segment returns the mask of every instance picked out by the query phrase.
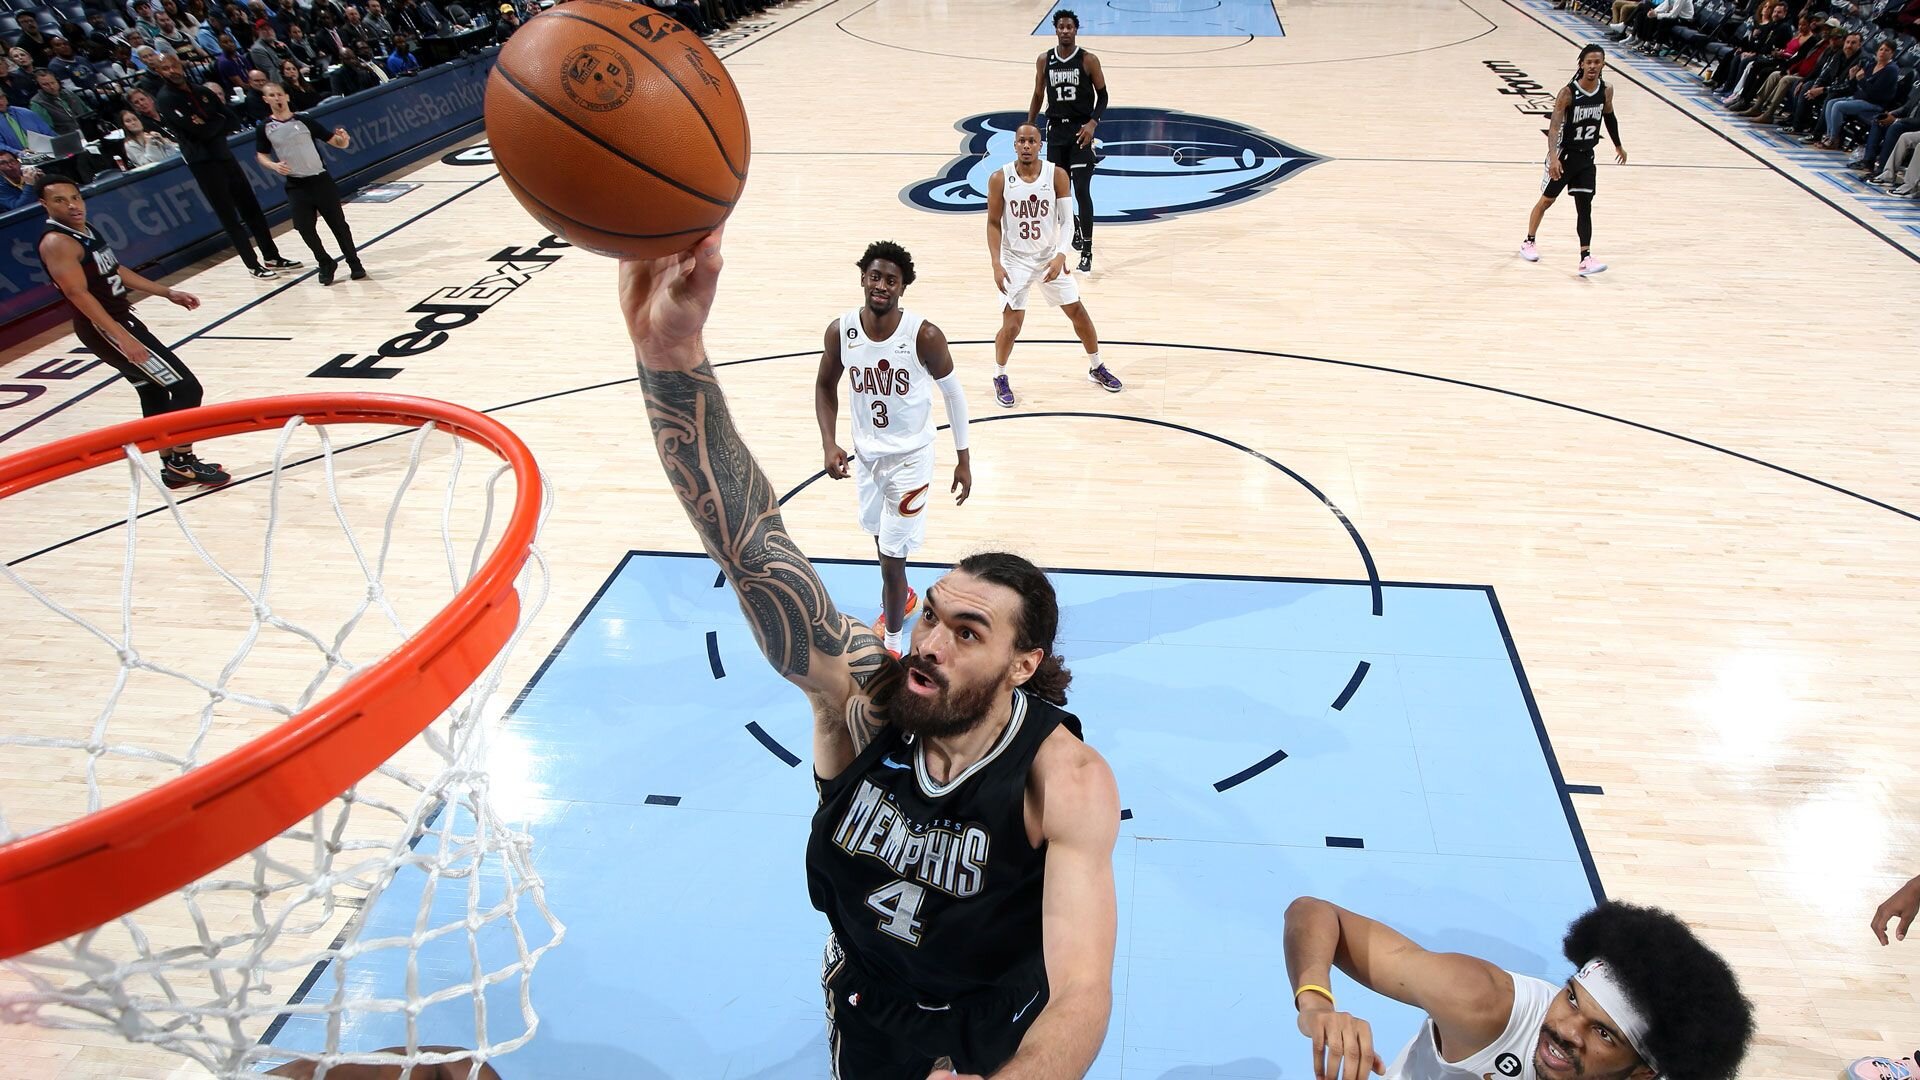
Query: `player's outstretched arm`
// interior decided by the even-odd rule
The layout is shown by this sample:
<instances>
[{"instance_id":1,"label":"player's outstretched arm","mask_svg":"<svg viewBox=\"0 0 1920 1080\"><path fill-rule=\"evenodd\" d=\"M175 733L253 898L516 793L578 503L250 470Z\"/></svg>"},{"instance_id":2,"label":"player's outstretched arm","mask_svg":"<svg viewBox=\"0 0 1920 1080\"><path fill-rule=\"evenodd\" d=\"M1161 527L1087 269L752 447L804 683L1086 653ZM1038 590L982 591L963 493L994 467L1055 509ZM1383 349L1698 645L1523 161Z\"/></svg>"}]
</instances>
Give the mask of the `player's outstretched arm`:
<instances>
[{"instance_id":1,"label":"player's outstretched arm","mask_svg":"<svg viewBox=\"0 0 1920 1080\"><path fill-rule=\"evenodd\" d=\"M870 629L839 612L812 567L785 529L774 489L743 443L705 351L702 332L716 292L722 262L718 232L690 252L664 259L624 261L620 270L620 302L634 346L650 426L668 478L707 550L729 579L765 656L780 674L809 693L816 712L815 769L824 777L836 776L884 725L870 701L899 677L899 668Z\"/></svg>"},{"instance_id":2,"label":"player's outstretched arm","mask_svg":"<svg viewBox=\"0 0 1920 1080\"><path fill-rule=\"evenodd\" d=\"M1321 1080L1357 1080L1384 1069L1365 1021L1336 1009L1330 995L1302 987L1331 988L1331 968L1336 966L1364 987L1426 1012L1434 1021L1450 1054L1458 1057L1478 1052L1502 1034L1512 1009L1514 990L1511 975L1487 961L1461 954L1430 952L1386 925L1323 900L1303 895L1292 903L1285 914L1284 949L1301 1032L1313 1040L1314 1075Z\"/></svg>"}]
</instances>

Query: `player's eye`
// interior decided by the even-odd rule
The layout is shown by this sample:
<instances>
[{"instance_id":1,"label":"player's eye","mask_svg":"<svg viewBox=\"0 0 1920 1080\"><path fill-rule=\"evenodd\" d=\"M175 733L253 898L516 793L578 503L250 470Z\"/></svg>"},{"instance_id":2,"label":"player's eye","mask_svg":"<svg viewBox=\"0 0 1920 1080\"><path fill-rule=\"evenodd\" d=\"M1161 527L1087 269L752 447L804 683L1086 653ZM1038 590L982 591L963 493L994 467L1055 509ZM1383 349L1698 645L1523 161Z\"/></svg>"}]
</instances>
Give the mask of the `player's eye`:
<instances>
[{"instance_id":1,"label":"player's eye","mask_svg":"<svg viewBox=\"0 0 1920 1080\"><path fill-rule=\"evenodd\" d=\"M1614 1041L1613 1034L1607 1029L1595 1024L1595 1029L1603 1040L1611 1045Z\"/></svg>"}]
</instances>

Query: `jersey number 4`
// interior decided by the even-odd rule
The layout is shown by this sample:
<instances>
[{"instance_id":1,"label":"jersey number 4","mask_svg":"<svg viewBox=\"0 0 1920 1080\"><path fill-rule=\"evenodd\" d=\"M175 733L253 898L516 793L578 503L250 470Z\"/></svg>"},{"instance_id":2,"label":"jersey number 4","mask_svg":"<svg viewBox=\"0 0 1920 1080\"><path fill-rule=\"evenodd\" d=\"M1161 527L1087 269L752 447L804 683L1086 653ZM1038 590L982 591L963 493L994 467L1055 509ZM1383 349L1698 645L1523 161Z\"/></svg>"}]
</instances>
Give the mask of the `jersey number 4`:
<instances>
[{"instance_id":1,"label":"jersey number 4","mask_svg":"<svg viewBox=\"0 0 1920 1080\"><path fill-rule=\"evenodd\" d=\"M925 890L922 886L902 880L884 886L870 894L866 901L868 907L883 917L878 928L882 931L910 944L919 944L921 937L921 925L917 915L925 897Z\"/></svg>"}]
</instances>

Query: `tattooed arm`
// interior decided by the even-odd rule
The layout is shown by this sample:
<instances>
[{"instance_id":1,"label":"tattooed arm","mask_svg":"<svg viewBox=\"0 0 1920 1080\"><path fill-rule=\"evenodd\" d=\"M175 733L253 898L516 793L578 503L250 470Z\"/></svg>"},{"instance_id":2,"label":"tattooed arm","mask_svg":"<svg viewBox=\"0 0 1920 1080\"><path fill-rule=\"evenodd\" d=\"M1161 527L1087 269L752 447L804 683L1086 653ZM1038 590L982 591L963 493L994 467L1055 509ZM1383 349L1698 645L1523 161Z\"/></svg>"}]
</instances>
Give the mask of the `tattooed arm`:
<instances>
[{"instance_id":1,"label":"tattooed arm","mask_svg":"<svg viewBox=\"0 0 1920 1080\"><path fill-rule=\"evenodd\" d=\"M838 775L883 728L885 720L875 701L884 701L900 678L900 669L870 628L839 612L808 561L784 528L774 489L741 440L703 345L702 332L714 298L722 262L717 232L691 253L659 260L622 262L619 297L634 345L650 426L666 474L707 551L728 577L765 656L778 672L806 692L815 711L815 770L823 779Z\"/></svg>"}]
</instances>

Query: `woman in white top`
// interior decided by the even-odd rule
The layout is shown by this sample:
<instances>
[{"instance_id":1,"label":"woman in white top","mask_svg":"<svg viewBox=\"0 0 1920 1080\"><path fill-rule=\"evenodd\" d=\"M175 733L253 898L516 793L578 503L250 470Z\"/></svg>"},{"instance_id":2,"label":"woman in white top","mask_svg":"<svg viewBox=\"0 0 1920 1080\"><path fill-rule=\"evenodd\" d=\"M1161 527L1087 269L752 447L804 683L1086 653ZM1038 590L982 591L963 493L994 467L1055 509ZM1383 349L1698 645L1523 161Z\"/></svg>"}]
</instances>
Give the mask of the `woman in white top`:
<instances>
[{"instance_id":1,"label":"woman in white top","mask_svg":"<svg viewBox=\"0 0 1920 1080\"><path fill-rule=\"evenodd\" d=\"M138 168L163 161L178 154L177 145L162 133L148 129L138 115L131 110L123 110L120 115L121 126L126 136L124 153L129 167Z\"/></svg>"}]
</instances>

